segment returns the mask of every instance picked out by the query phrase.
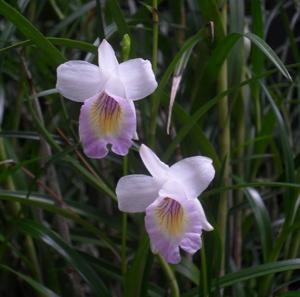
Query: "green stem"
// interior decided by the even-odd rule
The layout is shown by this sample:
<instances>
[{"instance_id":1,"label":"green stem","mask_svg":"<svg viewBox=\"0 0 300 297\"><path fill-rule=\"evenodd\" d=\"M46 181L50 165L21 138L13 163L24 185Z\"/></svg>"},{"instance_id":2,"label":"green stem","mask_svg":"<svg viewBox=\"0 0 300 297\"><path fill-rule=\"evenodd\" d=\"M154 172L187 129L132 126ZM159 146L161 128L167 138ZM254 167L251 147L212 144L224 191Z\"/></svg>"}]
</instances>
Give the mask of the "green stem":
<instances>
[{"instance_id":1,"label":"green stem","mask_svg":"<svg viewBox=\"0 0 300 297\"><path fill-rule=\"evenodd\" d=\"M122 238L121 249L122 267L122 272L124 279L124 284L127 270L127 252L126 254L127 248L127 222L127 215L125 212L122 217ZM123 160L123 174L124 176L128 174L128 156L125 156Z\"/></svg>"},{"instance_id":2,"label":"green stem","mask_svg":"<svg viewBox=\"0 0 300 297\"><path fill-rule=\"evenodd\" d=\"M202 241L201 254L201 277L200 282L201 286L199 286L200 292L198 293L202 293L199 295L203 297L208 297L208 291L207 274L207 268L206 255L205 250L204 241Z\"/></svg>"},{"instance_id":3,"label":"green stem","mask_svg":"<svg viewBox=\"0 0 300 297\"><path fill-rule=\"evenodd\" d=\"M55 12L61 21L62 20L66 17L64 15L57 4L55 0L49 0L52 7Z\"/></svg>"},{"instance_id":4,"label":"green stem","mask_svg":"<svg viewBox=\"0 0 300 297\"><path fill-rule=\"evenodd\" d=\"M153 24L153 38L152 59L152 67L155 75L157 72L157 64L158 42L159 23L158 10L158 5L157 0L153 0L152 10ZM155 141L156 129L157 117L159 109L159 96L152 95L152 100L153 98L153 103L151 113L150 134L150 140L149 145L153 148Z\"/></svg>"},{"instance_id":5,"label":"green stem","mask_svg":"<svg viewBox=\"0 0 300 297\"><path fill-rule=\"evenodd\" d=\"M224 186L228 186L231 184L230 173L231 175L230 164L230 123L228 101L228 97L224 96L222 100L218 104L218 119L220 134L220 139L219 137L221 160L225 161L224 162L223 183ZM223 251L220 270L220 276L223 276L225 273L225 262L226 240L227 212L228 214L228 202L231 193L222 192L220 195L218 219L218 225L221 242L222 250ZM219 77L218 82L218 92L221 93L228 89L228 80L227 65L227 61L225 61L221 68ZM224 29L224 32L226 32L227 22L227 5L225 2L222 11L222 21Z\"/></svg>"},{"instance_id":6,"label":"green stem","mask_svg":"<svg viewBox=\"0 0 300 297\"><path fill-rule=\"evenodd\" d=\"M244 153L245 133L246 129L245 120L245 106L243 88L242 88L239 94L240 98L238 100L238 104L237 108L238 112L237 125L237 157L239 161L237 167L237 171L239 176L244 176L245 171L243 159L244 157ZM238 209L236 214L235 223L235 233L234 237L235 237L233 249L234 249L234 257L236 266L238 269L241 267L242 257L242 220L243 210ZM236 194L236 206L243 202L243 190L238 190ZM241 82L245 79L245 72L242 68Z\"/></svg>"},{"instance_id":7,"label":"green stem","mask_svg":"<svg viewBox=\"0 0 300 297\"><path fill-rule=\"evenodd\" d=\"M171 287L172 297L180 297L180 293L177 281L175 275L173 271L166 261L159 255L157 256L161 266L165 273L169 281Z\"/></svg>"},{"instance_id":8,"label":"green stem","mask_svg":"<svg viewBox=\"0 0 300 297\"><path fill-rule=\"evenodd\" d=\"M152 10L153 18L153 39L152 58L152 67L155 74L157 71L157 61L158 43L158 26L159 22L158 11L158 7L157 0L153 0Z\"/></svg>"}]
</instances>

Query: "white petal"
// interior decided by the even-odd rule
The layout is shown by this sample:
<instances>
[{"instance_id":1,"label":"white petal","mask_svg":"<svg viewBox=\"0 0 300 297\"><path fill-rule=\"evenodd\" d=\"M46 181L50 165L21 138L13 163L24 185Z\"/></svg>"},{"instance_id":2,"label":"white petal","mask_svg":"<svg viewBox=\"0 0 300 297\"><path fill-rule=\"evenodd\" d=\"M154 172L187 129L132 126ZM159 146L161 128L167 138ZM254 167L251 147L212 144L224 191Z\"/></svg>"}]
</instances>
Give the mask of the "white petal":
<instances>
[{"instance_id":1,"label":"white petal","mask_svg":"<svg viewBox=\"0 0 300 297\"><path fill-rule=\"evenodd\" d=\"M165 182L159 192L159 196L164 198L167 197L171 198L179 202L180 203L185 203L185 200L187 200L186 192L185 191L183 185L179 182L175 180L168 180L166 183Z\"/></svg>"},{"instance_id":2,"label":"white petal","mask_svg":"<svg viewBox=\"0 0 300 297\"><path fill-rule=\"evenodd\" d=\"M126 99L125 89L122 82L121 81L118 77L114 76L110 76L110 77L105 86L105 92L111 96L114 97L120 97L124 99Z\"/></svg>"},{"instance_id":3,"label":"white petal","mask_svg":"<svg viewBox=\"0 0 300 297\"><path fill-rule=\"evenodd\" d=\"M109 43L104 39L103 40L98 48L98 61L100 69L106 74L110 74L117 73L118 71L118 67L119 65L113 49Z\"/></svg>"},{"instance_id":4,"label":"white petal","mask_svg":"<svg viewBox=\"0 0 300 297\"><path fill-rule=\"evenodd\" d=\"M142 160L147 169L152 176L157 178L161 180L165 180L167 177L167 172L169 168L169 166L162 162L155 154L151 149L146 146L147 145L142 144L140 147L139 153Z\"/></svg>"},{"instance_id":5,"label":"white petal","mask_svg":"<svg viewBox=\"0 0 300 297\"><path fill-rule=\"evenodd\" d=\"M152 177L144 175L129 175L121 178L118 183L116 188L116 192L118 201L118 206L121 211L126 212L134 213L135 212L143 212L158 196L159 185Z\"/></svg>"},{"instance_id":6,"label":"white petal","mask_svg":"<svg viewBox=\"0 0 300 297\"><path fill-rule=\"evenodd\" d=\"M102 91L104 86L105 80L103 76L100 71L99 67L90 63L84 61L74 60L60 65L57 69L57 82L56 87L59 92L65 97L71 100L81 102L93 96Z\"/></svg>"},{"instance_id":7,"label":"white petal","mask_svg":"<svg viewBox=\"0 0 300 297\"><path fill-rule=\"evenodd\" d=\"M192 157L184 159L176 163L170 167L169 174L183 185L187 195L190 198L194 198L200 195L208 186L214 177L215 173L215 170L212 164L212 160L206 157L196 156L197 157Z\"/></svg>"},{"instance_id":8,"label":"white petal","mask_svg":"<svg viewBox=\"0 0 300 297\"><path fill-rule=\"evenodd\" d=\"M198 213L201 218L201 221L202 229L206 231L212 231L214 229L212 225L209 223L207 219L203 208L199 200L197 199L193 200L196 201L197 201L198 207Z\"/></svg>"},{"instance_id":9,"label":"white petal","mask_svg":"<svg viewBox=\"0 0 300 297\"><path fill-rule=\"evenodd\" d=\"M126 94L128 99L135 100L141 99L145 97L154 92L157 87L157 83L152 69L151 64L148 60L144 60L139 58L140 59L134 59L124 62L119 65L119 74L122 81L125 87Z\"/></svg>"}]
</instances>

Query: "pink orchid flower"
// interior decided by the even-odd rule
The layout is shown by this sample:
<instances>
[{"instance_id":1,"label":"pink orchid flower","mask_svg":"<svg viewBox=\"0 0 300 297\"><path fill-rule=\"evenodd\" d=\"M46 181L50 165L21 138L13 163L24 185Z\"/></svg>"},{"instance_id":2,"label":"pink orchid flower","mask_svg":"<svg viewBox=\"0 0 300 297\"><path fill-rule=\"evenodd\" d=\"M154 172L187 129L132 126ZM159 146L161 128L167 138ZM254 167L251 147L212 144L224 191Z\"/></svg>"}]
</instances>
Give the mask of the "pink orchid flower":
<instances>
[{"instance_id":1,"label":"pink orchid flower","mask_svg":"<svg viewBox=\"0 0 300 297\"><path fill-rule=\"evenodd\" d=\"M142 175L130 175L122 177L117 184L116 191L118 202L118 206L121 211L133 213L138 212L146 212L145 221L146 229L149 235L151 244L151 248L154 253L158 253L165 258L167 262L175 264L181 260L179 247L192 255L201 248L201 238L202 230L210 231L214 229L207 220L203 209L200 202L197 198L208 186L214 177L215 171L211 159L201 156L197 156L184 159L176 163L171 167L160 161L151 149L144 145L141 145L139 153L144 164L152 176Z\"/></svg>"},{"instance_id":2,"label":"pink orchid flower","mask_svg":"<svg viewBox=\"0 0 300 297\"><path fill-rule=\"evenodd\" d=\"M84 151L87 156L91 158L102 158L106 156L108 152L107 145L111 144L113 152L120 155L126 155L129 149L132 144L132 140L136 134L136 115L133 101L141 99L152 93L157 88L157 83L150 62L139 58L130 60L119 64L116 57L113 49L107 41L103 40L98 49L99 67L85 61L75 60L66 62L57 68L57 83L56 88L63 96L71 100L84 103L81 108L79 123L79 132Z\"/></svg>"}]
</instances>

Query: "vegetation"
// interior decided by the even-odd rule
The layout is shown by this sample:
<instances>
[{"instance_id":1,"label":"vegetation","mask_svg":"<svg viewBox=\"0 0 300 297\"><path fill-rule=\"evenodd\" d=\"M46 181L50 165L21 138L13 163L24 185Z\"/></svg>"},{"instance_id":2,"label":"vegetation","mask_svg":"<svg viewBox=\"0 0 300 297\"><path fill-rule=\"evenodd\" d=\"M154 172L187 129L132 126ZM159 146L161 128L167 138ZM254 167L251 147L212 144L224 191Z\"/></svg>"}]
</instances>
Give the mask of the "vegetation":
<instances>
[{"instance_id":1,"label":"vegetation","mask_svg":"<svg viewBox=\"0 0 300 297\"><path fill-rule=\"evenodd\" d=\"M94 1L72 0L0 0L0 157L0 296L79 296L121 296L130 297L145 296L206 297L210 296L263 297L271 296L282 297L300 296L300 239L299 180L300 158L299 151L300 81L299 20L299 1L227 0L152 1L118 0ZM56 67L68 60L85 60L97 64L97 48L104 37L112 44L120 60L139 57L151 60L158 84L156 91L145 100L136 101L139 139L124 158L113 153L101 160L90 159L83 153L78 134L78 117L81 105L63 98L56 90ZM169 265L160 257L151 253L144 223L144 214L125 214L118 210L115 189L118 179L127 174L148 174L137 152L140 143L146 143L168 165L189 156L202 155L212 158L216 173L213 183L199 198L214 231L202 233L203 247L194 255L183 254L181 263ZM169 109L172 115L169 133L167 127Z\"/></svg>"}]
</instances>

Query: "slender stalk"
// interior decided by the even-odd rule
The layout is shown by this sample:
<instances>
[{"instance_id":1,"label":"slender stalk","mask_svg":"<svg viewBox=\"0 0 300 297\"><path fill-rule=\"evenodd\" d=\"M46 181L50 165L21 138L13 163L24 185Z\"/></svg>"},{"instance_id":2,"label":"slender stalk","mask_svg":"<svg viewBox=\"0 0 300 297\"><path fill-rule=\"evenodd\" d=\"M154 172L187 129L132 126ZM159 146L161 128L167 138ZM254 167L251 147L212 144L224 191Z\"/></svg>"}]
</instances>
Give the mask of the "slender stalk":
<instances>
[{"instance_id":1,"label":"slender stalk","mask_svg":"<svg viewBox=\"0 0 300 297\"><path fill-rule=\"evenodd\" d=\"M202 241L201 254L201 277L200 282L201 286L199 286L200 291L199 292L199 296L204 297L208 297L208 292L207 273L207 268L206 255L205 250L204 241Z\"/></svg>"},{"instance_id":2,"label":"slender stalk","mask_svg":"<svg viewBox=\"0 0 300 297\"><path fill-rule=\"evenodd\" d=\"M170 266L167 263L159 254L158 256L157 256L161 266L165 273L167 278L168 278L171 288L171 296L174 297L180 297L180 293L177 281L174 273Z\"/></svg>"},{"instance_id":3,"label":"slender stalk","mask_svg":"<svg viewBox=\"0 0 300 297\"><path fill-rule=\"evenodd\" d=\"M267 262L275 262L278 258L282 249L283 245L287 242L289 242L289 229L295 221L299 221L299 216L300 212L298 212L298 217L297 215L295 219L291 216L287 217L277 238L275 242L275 245L271 254ZM273 277L273 273L263 278L259 290L259 296L267 296L271 287ZM293 243L288 251L288 258L293 259L291 258L296 258L299 252L300 241L299 236L300 231L295 231L295 239ZM285 280L288 280L291 274L287 273L283 276Z\"/></svg>"},{"instance_id":4,"label":"slender stalk","mask_svg":"<svg viewBox=\"0 0 300 297\"><path fill-rule=\"evenodd\" d=\"M245 133L246 129L245 116L246 116L245 111L245 102L244 93L242 88L239 95L241 97L238 101L238 107L237 130L237 157L239 161L237 167L237 171L239 176L244 176L245 171L243 159L244 157L244 153ZM238 209L236 214L234 236L235 236L234 245L234 255L235 263L238 270L241 267L242 261L242 230L243 210ZM236 199L236 206L243 202L243 191L238 189ZM245 79L245 72L242 68L241 82Z\"/></svg>"},{"instance_id":5,"label":"slender stalk","mask_svg":"<svg viewBox=\"0 0 300 297\"><path fill-rule=\"evenodd\" d=\"M292 243L289 248L288 253L287 259L292 259L297 258L298 254L299 256L300 238L300 231L297 231L292 234L294 235L293 237L294 239ZM293 271L287 271L284 276L285 282L286 283L288 283L293 273Z\"/></svg>"},{"instance_id":6,"label":"slender stalk","mask_svg":"<svg viewBox=\"0 0 300 297\"><path fill-rule=\"evenodd\" d=\"M124 284L125 284L125 280L127 269L127 226L128 224L127 219L127 215L125 212L122 216L122 237L121 250L122 268L122 272L124 280ZM129 60L128 59L130 54L131 46L131 40L128 34L124 34L121 44L122 50L122 55L123 61ZM124 176L128 174L128 155L126 155L123 159L123 174Z\"/></svg>"},{"instance_id":7,"label":"slender stalk","mask_svg":"<svg viewBox=\"0 0 300 297\"><path fill-rule=\"evenodd\" d=\"M55 0L49 0L52 7L55 12L61 21L62 20L66 17L64 15L57 4Z\"/></svg>"},{"instance_id":8,"label":"slender stalk","mask_svg":"<svg viewBox=\"0 0 300 297\"><path fill-rule=\"evenodd\" d=\"M152 58L152 67L155 75L157 72L157 64L158 42L159 23L158 8L158 4L157 0L153 0L152 8L153 28L153 37ZM159 109L159 97L154 95L152 96L153 100L153 101L151 113L150 134L150 146L153 147L155 143L156 127L157 117Z\"/></svg>"},{"instance_id":9,"label":"slender stalk","mask_svg":"<svg viewBox=\"0 0 300 297\"><path fill-rule=\"evenodd\" d=\"M127 215L125 212L122 216L122 240L121 249L122 267L122 272L125 282L125 277L127 270L127 223L128 225L127 219ZM123 160L123 174L124 176L128 174L128 156L125 156Z\"/></svg>"},{"instance_id":10,"label":"slender stalk","mask_svg":"<svg viewBox=\"0 0 300 297\"><path fill-rule=\"evenodd\" d=\"M158 43L158 27L159 23L158 10L158 5L157 0L153 0L152 10L153 24L153 39L152 58L152 67L155 74L157 71L157 61Z\"/></svg>"},{"instance_id":11,"label":"slender stalk","mask_svg":"<svg viewBox=\"0 0 300 297\"><path fill-rule=\"evenodd\" d=\"M230 123L228 101L228 97L224 96L222 100L218 104L218 121L220 133L220 137L219 139L221 159L224 161L223 184L225 186L231 186L231 180L230 176L231 172L230 167ZM223 276L225 273L225 262L226 240L227 213L228 211L228 201L230 197L231 192L222 192L220 195L219 207L218 212L218 226L220 234L221 240L222 251L223 251L220 270L220 276ZM221 68L218 81L218 92L220 93L228 89L228 80L227 65L227 61L225 61ZM227 3L224 2L221 13L224 30L226 33L227 21Z\"/></svg>"}]
</instances>

